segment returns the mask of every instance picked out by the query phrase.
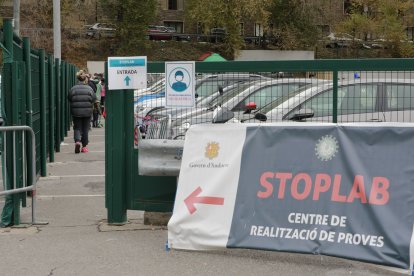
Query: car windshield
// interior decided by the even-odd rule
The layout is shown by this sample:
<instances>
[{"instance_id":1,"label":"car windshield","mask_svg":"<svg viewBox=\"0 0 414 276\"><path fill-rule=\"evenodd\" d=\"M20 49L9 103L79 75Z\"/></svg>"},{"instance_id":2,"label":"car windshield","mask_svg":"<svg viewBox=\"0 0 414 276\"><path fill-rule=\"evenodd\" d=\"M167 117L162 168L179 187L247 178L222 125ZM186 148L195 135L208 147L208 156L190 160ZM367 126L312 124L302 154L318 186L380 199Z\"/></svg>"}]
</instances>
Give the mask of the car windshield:
<instances>
[{"instance_id":1,"label":"car windshield","mask_svg":"<svg viewBox=\"0 0 414 276\"><path fill-rule=\"evenodd\" d=\"M260 113L264 114L268 112L281 104L290 98L314 86L314 84L309 84L304 86L292 92L285 96L280 97L276 100L273 101L268 104L257 110L256 111L255 113Z\"/></svg>"},{"instance_id":2,"label":"car windshield","mask_svg":"<svg viewBox=\"0 0 414 276\"><path fill-rule=\"evenodd\" d=\"M196 87L196 93L200 99L207 97L211 95L218 90L221 85L222 87L225 85L225 81L223 80L217 80L211 79L213 80L201 81L201 84Z\"/></svg>"},{"instance_id":3,"label":"car windshield","mask_svg":"<svg viewBox=\"0 0 414 276\"><path fill-rule=\"evenodd\" d=\"M221 105L229 100L233 98L251 86L260 82L257 81L255 82L247 82L241 83L235 86L227 91L222 95L218 95L214 98L208 103L208 107L215 107Z\"/></svg>"},{"instance_id":4,"label":"car windshield","mask_svg":"<svg viewBox=\"0 0 414 276\"><path fill-rule=\"evenodd\" d=\"M156 92L160 92L164 90L165 86L165 79L162 79L153 84L150 88L150 90Z\"/></svg>"}]
</instances>

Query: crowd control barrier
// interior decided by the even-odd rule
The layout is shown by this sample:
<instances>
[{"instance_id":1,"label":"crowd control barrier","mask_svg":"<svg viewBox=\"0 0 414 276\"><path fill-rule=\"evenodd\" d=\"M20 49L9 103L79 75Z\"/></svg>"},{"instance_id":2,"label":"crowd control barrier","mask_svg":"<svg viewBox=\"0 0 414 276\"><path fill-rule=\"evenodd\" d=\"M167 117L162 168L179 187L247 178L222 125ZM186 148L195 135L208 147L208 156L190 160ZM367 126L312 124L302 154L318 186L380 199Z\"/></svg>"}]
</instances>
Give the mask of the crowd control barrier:
<instances>
[{"instance_id":1,"label":"crowd control barrier","mask_svg":"<svg viewBox=\"0 0 414 276\"><path fill-rule=\"evenodd\" d=\"M32 174L34 175L36 155L35 148L31 145L35 145L35 135L32 129L27 126L15 126L9 127L0 127L0 135L2 138L2 146L1 148L2 158L3 182L5 190L0 191L0 196L19 195L21 199L26 196L25 192L30 191L32 192L32 217L31 224L38 224L36 220L36 178L32 178L29 180L26 173L28 168L32 169ZM30 157L26 155L24 150L28 145L31 149L31 153Z\"/></svg>"}]
</instances>

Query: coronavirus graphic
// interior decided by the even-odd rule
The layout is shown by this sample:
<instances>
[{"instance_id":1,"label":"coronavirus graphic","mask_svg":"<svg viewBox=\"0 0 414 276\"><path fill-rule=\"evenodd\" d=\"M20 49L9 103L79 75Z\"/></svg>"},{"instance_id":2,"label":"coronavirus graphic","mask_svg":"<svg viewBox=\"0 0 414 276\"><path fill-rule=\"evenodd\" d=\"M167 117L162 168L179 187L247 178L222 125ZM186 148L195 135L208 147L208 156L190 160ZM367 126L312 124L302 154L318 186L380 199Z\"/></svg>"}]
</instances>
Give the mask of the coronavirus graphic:
<instances>
[{"instance_id":1,"label":"coronavirus graphic","mask_svg":"<svg viewBox=\"0 0 414 276\"><path fill-rule=\"evenodd\" d=\"M335 156L338 151L339 146L337 141L335 137L331 135L325 135L319 139L315 147L315 153L318 159L322 161L330 161Z\"/></svg>"}]
</instances>

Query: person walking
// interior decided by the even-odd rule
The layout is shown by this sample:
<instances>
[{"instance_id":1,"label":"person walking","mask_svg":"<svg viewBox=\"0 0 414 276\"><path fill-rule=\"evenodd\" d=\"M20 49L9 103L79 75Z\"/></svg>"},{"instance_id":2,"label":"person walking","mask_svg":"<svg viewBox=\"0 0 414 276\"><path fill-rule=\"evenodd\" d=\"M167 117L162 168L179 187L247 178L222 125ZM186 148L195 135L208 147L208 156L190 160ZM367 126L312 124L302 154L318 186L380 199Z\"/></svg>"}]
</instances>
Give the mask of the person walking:
<instances>
[{"instance_id":1,"label":"person walking","mask_svg":"<svg viewBox=\"0 0 414 276\"><path fill-rule=\"evenodd\" d=\"M101 113L103 116L105 109L105 101L106 91L105 80L103 77L101 80L101 91L100 95L101 101ZM106 115L106 112L105 113Z\"/></svg>"},{"instance_id":2,"label":"person walking","mask_svg":"<svg viewBox=\"0 0 414 276\"><path fill-rule=\"evenodd\" d=\"M95 104L94 102L93 109L93 114L92 127L96 128L100 128L101 127L100 124L101 108L100 104L101 98L101 92L102 88L101 81L99 81L98 85L97 83L96 97Z\"/></svg>"},{"instance_id":3,"label":"person walking","mask_svg":"<svg viewBox=\"0 0 414 276\"><path fill-rule=\"evenodd\" d=\"M86 153L89 151L87 147L89 141L88 138L88 134L90 126L90 122L93 111L93 105L96 100L96 96L92 88L88 84L87 76L83 70L80 70L76 75L78 82L77 84L73 86L69 92L68 97L69 103L70 101L71 112L73 119L74 138L75 144L75 153L81 152Z\"/></svg>"}]
</instances>

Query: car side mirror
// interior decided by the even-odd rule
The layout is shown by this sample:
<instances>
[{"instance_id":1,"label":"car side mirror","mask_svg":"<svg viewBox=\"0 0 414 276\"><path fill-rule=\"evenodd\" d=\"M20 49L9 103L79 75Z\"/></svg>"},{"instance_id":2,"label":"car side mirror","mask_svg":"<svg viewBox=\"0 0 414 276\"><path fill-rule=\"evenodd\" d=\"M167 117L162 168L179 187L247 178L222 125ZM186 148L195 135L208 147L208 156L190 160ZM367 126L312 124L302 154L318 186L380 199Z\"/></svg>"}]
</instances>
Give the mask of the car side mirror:
<instances>
[{"instance_id":1,"label":"car side mirror","mask_svg":"<svg viewBox=\"0 0 414 276\"><path fill-rule=\"evenodd\" d=\"M264 114L260 113L256 113L254 117L254 119L264 122L267 121L267 116Z\"/></svg>"},{"instance_id":2,"label":"car side mirror","mask_svg":"<svg viewBox=\"0 0 414 276\"><path fill-rule=\"evenodd\" d=\"M292 118L290 118L290 120L295 121L301 121L305 119L314 117L314 111L311 109L300 109L296 112L295 112Z\"/></svg>"},{"instance_id":3,"label":"car side mirror","mask_svg":"<svg viewBox=\"0 0 414 276\"><path fill-rule=\"evenodd\" d=\"M213 114L213 118L212 123L224 123L230 120L234 117L234 113L230 110L224 107L217 107Z\"/></svg>"},{"instance_id":4,"label":"car side mirror","mask_svg":"<svg viewBox=\"0 0 414 276\"><path fill-rule=\"evenodd\" d=\"M246 114L250 114L253 109L254 111L257 107L257 106L255 102L250 102L245 105L245 110L247 110L243 113Z\"/></svg>"}]
</instances>

